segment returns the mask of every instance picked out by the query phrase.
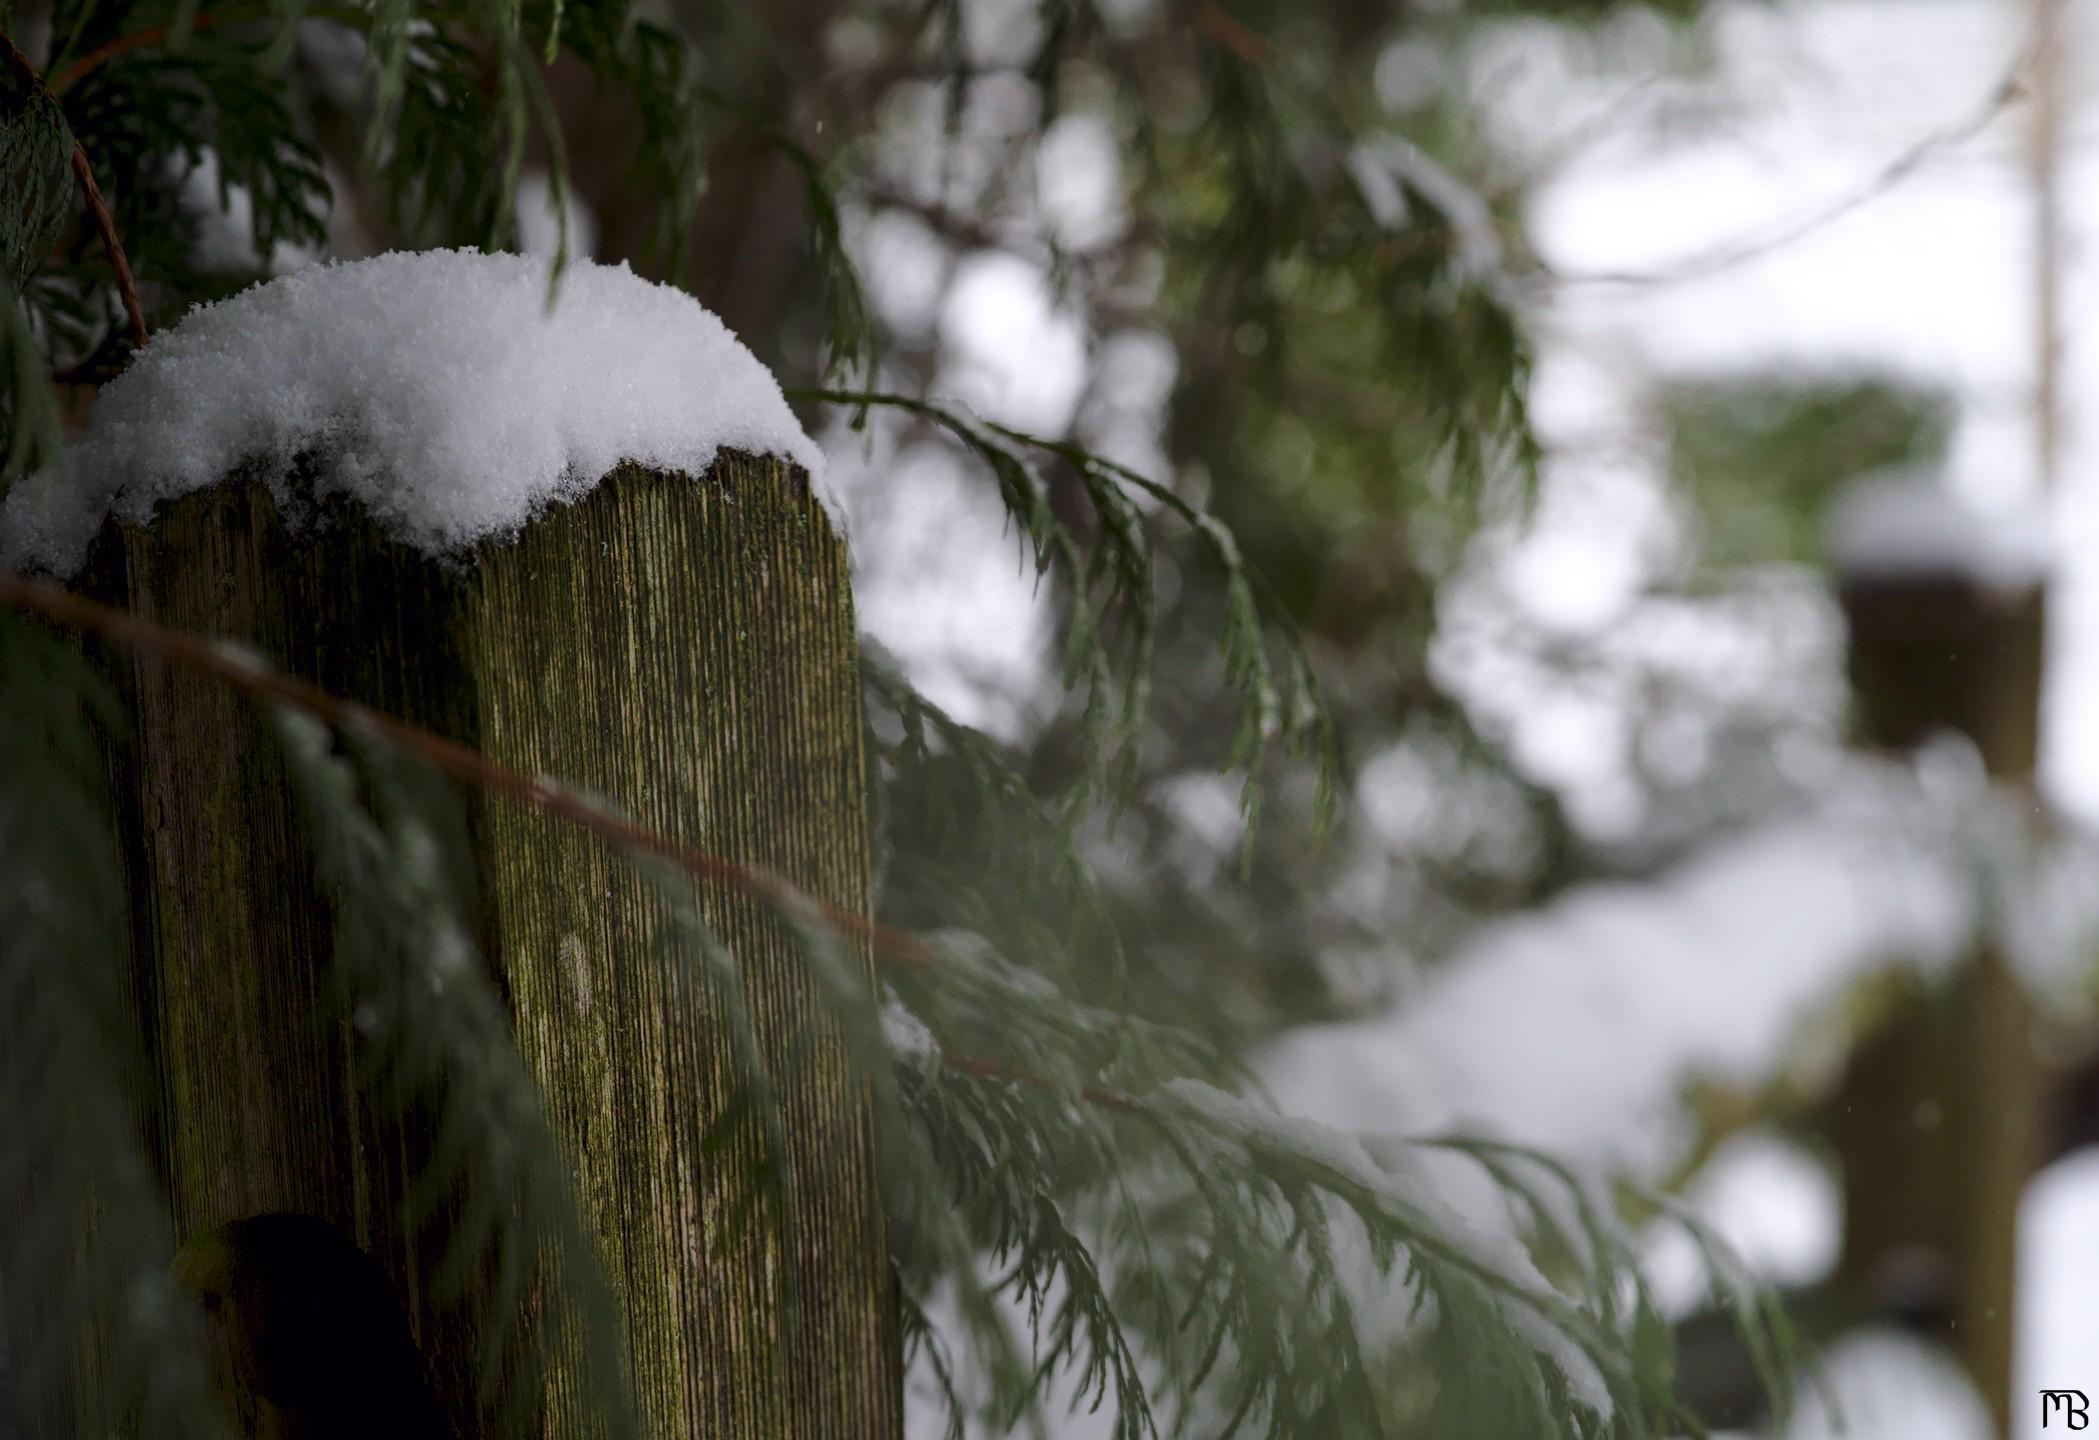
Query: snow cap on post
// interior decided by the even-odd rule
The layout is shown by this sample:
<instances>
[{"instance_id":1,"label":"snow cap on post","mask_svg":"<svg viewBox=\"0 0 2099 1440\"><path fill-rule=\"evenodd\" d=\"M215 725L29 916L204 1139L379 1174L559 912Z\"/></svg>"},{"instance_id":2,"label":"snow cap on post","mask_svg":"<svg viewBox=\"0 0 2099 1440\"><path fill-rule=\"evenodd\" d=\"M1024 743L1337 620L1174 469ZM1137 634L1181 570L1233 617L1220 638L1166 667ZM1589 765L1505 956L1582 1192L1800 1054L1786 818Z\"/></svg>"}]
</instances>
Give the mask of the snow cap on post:
<instances>
[{"instance_id":1,"label":"snow cap on post","mask_svg":"<svg viewBox=\"0 0 2099 1440\"><path fill-rule=\"evenodd\" d=\"M406 1180L448 1180L451 1098L392 1086L401 1045L481 1046L490 1005L537 1095L508 1066L445 1064L445 1074L511 1075L504 1103L536 1108L551 1135L536 1173L472 1159L461 1202L515 1217L510 1240L460 1250L455 1287L402 1287L453 1435L486 1435L499 1407L537 1435L588 1431L622 1388L638 1396L654 1433L762 1440L782 1435L898 1435L902 1346L882 1220L872 1109L795 922L725 872L660 877L592 834L473 786L456 796L396 769L388 747L318 745L213 677L121 654L108 662L132 723L109 768L117 829L153 842L119 847L133 908L129 981L154 1042L143 1084L171 1211L186 1228L285 1210L339 1224L397 1278L428 1264L425 1221ZM61 563L87 548L77 583L105 604L251 652L337 698L398 718L506 768L602 795L650 834L776 877L838 915L871 913L864 719L848 556L800 466L819 462L768 372L691 299L613 268L570 271L550 312L547 264L513 257L434 253L299 272L203 311L158 338L100 399L90 435L47 478L7 499L7 543L40 542ZM578 1219L617 1284L612 1303L544 1314L545 1365L487 1370L483 1337L515 1334L516 1295L496 1253L534 1257L552 1234L583 1269L547 1271L549 1296L594 1268L568 1229ZM401 941L477 960L420 1029L315 1024L328 996L399 1011ZM874 986L867 938L842 934L826 964ZM733 955L738 999L729 1005L706 967ZM540 1179L566 1180L580 1213L566 1218ZM717 1165L691 1162L726 1134Z\"/></svg>"},{"instance_id":2,"label":"snow cap on post","mask_svg":"<svg viewBox=\"0 0 2099 1440\"><path fill-rule=\"evenodd\" d=\"M1840 488L1827 519L1826 540L1831 565L1841 580L1851 583L1965 581L1989 590L2014 591L2037 585L2044 579L2051 560L2051 546L2043 518L2031 509L1992 513L1966 503L1932 473L1905 470L1875 473L1853 480Z\"/></svg>"},{"instance_id":3,"label":"snow cap on post","mask_svg":"<svg viewBox=\"0 0 2099 1440\"><path fill-rule=\"evenodd\" d=\"M193 312L154 341L99 397L88 428L58 471L26 479L0 505L0 565L72 574L107 516L141 524L161 502L205 488L252 466L283 502L295 463L310 470L315 494L355 497L390 534L434 556L512 537L550 504L576 501L622 461L700 477L723 450L787 457L803 468L835 526L840 513L823 482L823 458L787 405L774 377L715 316L686 294L615 266L573 262L553 289L547 258L460 251L401 253L299 270Z\"/></svg>"}]
</instances>

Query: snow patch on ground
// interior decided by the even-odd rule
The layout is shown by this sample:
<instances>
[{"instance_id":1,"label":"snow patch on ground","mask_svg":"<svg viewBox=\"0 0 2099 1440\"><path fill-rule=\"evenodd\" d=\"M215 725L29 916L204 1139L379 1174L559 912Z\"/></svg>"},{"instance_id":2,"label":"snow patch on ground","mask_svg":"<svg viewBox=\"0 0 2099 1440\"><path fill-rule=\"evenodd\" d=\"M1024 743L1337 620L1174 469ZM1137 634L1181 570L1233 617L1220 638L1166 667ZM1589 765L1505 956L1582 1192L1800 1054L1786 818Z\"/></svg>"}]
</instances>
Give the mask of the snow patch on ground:
<instances>
[{"instance_id":1,"label":"snow patch on ground","mask_svg":"<svg viewBox=\"0 0 2099 1440\"><path fill-rule=\"evenodd\" d=\"M1751 1131L1729 1138L1701 1168L1680 1198L1735 1253L1746 1270L1761 1283L1784 1287L1807 1286L1824 1279L1837 1261L1841 1238L1843 1196L1836 1176L1817 1157L1775 1132ZM1674 1222L1658 1222L1650 1227L1642 1266L1660 1308L1673 1317L1689 1316L1711 1300L1708 1267L1690 1233Z\"/></svg>"},{"instance_id":2,"label":"snow patch on ground","mask_svg":"<svg viewBox=\"0 0 2099 1440\"><path fill-rule=\"evenodd\" d=\"M1954 1360L1943 1350L1915 1338L1890 1330L1863 1330L1839 1342L1828 1352L1821 1385L1803 1387L1802 1409L1785 1432L1787 1440L1984 1440L1993 1432L1987 1411Z\"/></svg>"},{"instance_id":3,"label":"snow patch on ground","mask_svg":"<svg viewBox=\"0 0 2099 1440\"><path fill-rule=\"evenodd\" d=\"M2099 1299L2091 1280L2099 1271L2099 1149L2084 1148L2062 1158L2033 1178L2024 1194L2019 1218L2014 1405L2014 1440L2044 1440L2038 1391L2043 1388L2099 1389ZM2060 1434L2066 1425L2059 1414L2046 1434Z\"/></svg>"},{"instance_id":4,"label":"snow patch on ground","mask_svg":"<svg viewBox=\"0 0 2099 1440\"><path fill-rule=\"evenodd\" d=\"M1802 1023L1839 998L1850 983L1879 966L1942 963L1957 953L1972 926L1973 882L1949 850L1887 816L1833 815L1767 827L1715 847L1654 882L1585 885L1536 914L1492 926L1383 1015L1289 1031L1256 1057L1256 1068L1281 1109L1364 1134L1415 1134L1457 1130L1540 1146L1600 1165L1656 1177L1679 1155L1684 1138L1683 1086L1700 1078L1754 1092L1791 1060Z\"/></svg>"},{"instance_id":5,"label":"snow patch on ground","mask_svg":"<svg viewBox=\"0 0 2099 1440\"><path fill-rule=\"evenodd\" d=\"M0 506L0 565L71 573L107 515L144 523L160 502L203 489L245 463L260 462L281 488L295 459L310 456L319 493L349 493L402 540L434 554L510 537L550 504L576 501L622 461L700 476L723 449L787 456L802 466L835 519L820 452L804 433L772 376L719 320L689 296L616 267L579 262L567 269L551 309L547 258L445 251L389 254L358 262L305 268L196 311L151 341L128 372L102 391L86 434L58 469L19 483Z\"/></svg>"}]
</instances>

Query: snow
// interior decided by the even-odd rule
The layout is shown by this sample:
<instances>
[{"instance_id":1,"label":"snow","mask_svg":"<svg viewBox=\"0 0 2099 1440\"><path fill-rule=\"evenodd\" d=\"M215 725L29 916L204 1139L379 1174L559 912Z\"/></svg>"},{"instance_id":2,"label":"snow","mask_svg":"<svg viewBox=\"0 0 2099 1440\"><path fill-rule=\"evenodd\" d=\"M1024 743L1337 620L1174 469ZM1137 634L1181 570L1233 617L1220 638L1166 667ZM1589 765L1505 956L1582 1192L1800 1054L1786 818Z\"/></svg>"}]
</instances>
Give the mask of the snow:
<instances>
[{"instance_id":1,"label":"snow","mask_svg":"<svg viewBox=\"0 0 2099 1440\"><path fill-rule=\"evenodd\" d=\"M433 555L508 538L552 504L576 501L622 461L700 476L723 449L787 456L802 466L835 519L820 452L804 433L772 376L718 320L687 295L618 268L579 261L567 270L551 310L547 258L449 251L388 254L359 262L305 268L194 312L154 338L128 372L102 391L85 434L58 469L19 483L0 506L0 565L72 573L106 515L143 523L159 503L209 486L247 462L260 462L281 499L289 500L289 470L300 456L313 458L316 492L352 494L397 537Z\"/></svg>"},{"instance_id":2,"label":"snow","mask_svg":"<svg viewBox=\"0 0 2099 1440\"><path fill-rule=\"evenodd\" d=\"M1594 1359L1547 1312L1576 1308L1541 1272L1516 1227L1500 1220L1501 1211L1473 1201L1500 1195L1478 1165L1453 1151L1345 1133L1191 1078L1164 1082L1145 1097L1191 1144L1220 1146L1257 1157L1264 1172L1288 1171L1326 1186L1361 1192L1357 1198L1380 1213L1438 1241L1496 1279L1501 1316L1543 1362L1557 1371L1572 1402L1607 1422L1615 1408L1609 1385ZM1330 1237L1367 1341L1374 1348L1414 1330L1435 1307L1375 1256L1360 1218L1347 1203L1329 1202ZM1045 1373L1040 1435L1045 1440L1105 1440L1117 1430L1112 1402L1096 1410L1079 1365L1067 1363ZM970 1345L951 1287L942 1285L925 1302L935 1332L947 1340L956 1380L967 1402L980 1403L987 1390L979 1358ZM906 1434L916 1440L946 1435L947 1409L926 1356L921 1352L906 1378ZM1015 1336L1035 1334L1034 1308L1024 1297L1002 1291L994 1301ZM972 1416L963 1425L969 1440L989 1440L990 1432ZM1140 1344L1139 1364L1156 1378L1157 1357ZM1041 1309L1053 1312L1062 1289L1053 1283ZM1204 1433L1203 1416L1183 1417L1191 1433Z\"/></svg>"},{"instance_id":3,"label":"snow","mask_svg":"<svg viewBox=\"0 0 2099 1440\"><path fill-rule=\"evenodd\" d=\"M889 1051L898 1062L920 1071L931 1070L939 1063L940 1047L936 1037L920 1018L893 996L885 1001L881 1015L882 1031Z\"/></svg>"},{"instance_id":4,"label":"snow","mask_svg":"<svg viewBox=\"0 0 2099 1440\"><path fill-rule=\"evenodd\" d=\"M1869 1329L1840 1340L1827 1353L1821 1384L1803 1387L1802 1408L1785 1432L1786 1440L1986 1440L1993 1428L1983 1404L1948 1352L1897 1330Z\"/></svg>"},{"instance_id":5,"label":"snow","mask_svg":"<svg viewBox=\"0 0 2099 1440\"><path fill-rule=\"evenodd\" d=\"M1756 1282L1782 1287L1807 1286L1824 1278L1835 1265L1841 1241L1842 1195L1838 1181L1827 1165L1798 1145L1771 1131L1750 1131L1730 1137L1700 1169L1680 1198L1711 1232L1725 1243ZM1666 1219L1650 1226L1642 1267L1658 1305L1669 1316L1690 1315L1710 1301L1709 1270L1696 1242L1682 1226Z\"/></svg>"},{"instance_id":6,"label":"snow","mask_svg":"<svg viewBox=\"0 0 2099 1440\"><path fill-rule=\"evenodd\" d=\"M2009 516L1983 511L1929 476L1899 472L1865 476L1842 487L1827 524L1830 558L1837 572L1845 577L1885 579L1962 576L2000 590L2038 583L2048 571L2050 541L2041 516L2025 511Z\"/></svg>"},{"instance_id":7,"label":"snow","mask_svg":"<svg viewBox=\"0 0 2099 1440\"><path fill-rule=\"evenodd\" d=\"M1368 1146L1362 1137L1230 1095L1202 1082L1183 1079L1160 1086L1155 1096L1189 1111L1216 1133L1270 1163L1276 1160L1323 1175L1322 1182L1360 1188L1384 1214L1431 1234L1498 1278L1507 1291L1534 1295L1548 1304L1563 1303L1513 1229L1477 1224L1474 1213L1450 1203L1450 1165L1430 1163L1432 1159L1455 1161L1414 1147ZM1539 1308L1502 1296L1500 1311L1512 1328L1559 1371L1573 1400L1599 1418L1608 1419L1614 1409L1608 1386L1593 1360ZM1396 1337L1414 1315L1415 1295L1410 1286L1396 1285L1375 1265L1357 1219L1338 1206L1334 1208L1336 1245L1360 1248L1359 1263L1342 1267L1354 1280L1368 1333Z\"/></svg>"},{"instance_id":8,"label":"snow","mask_svg":"<svg viewBox=\"0 0 2099 1440\"><path fill-rule=\"evenodd\" d=\"M1282 1109L1353 1131L1399 1135L1462 1131L1528 1144L1655 1178L1674 1160L1684 1139L1683 1086L1700 1078L1754 1092L1801 1056L1801 1029L1859 978L1885 965L1943 963L1957 953L1972 924L1976 880L1961 843L1934 836L1924 805L1878 814L1863 803L1857 810L1775 824L1713 847L1653 881L1583 885L1539 912L1491 926L1380 1015L1288 1031L1256 1057L1256 1069Z\"/></svg>"},{"instance_id":9,"label":"snow","mask_svg":"<svg viewBox=\"0 0 2099 1440\"><path fill-rule=\"evenodd\" d=\"M1476 191L1417 147L1396 134L1386 134L1373 143L1358 146L1349 161L1351 170L1377 223L1389 227L1405 215L1404 194L1396 188L1400 182L1424 197L1452 228L1457 261L1474 281L1485 284L1495 283L1502 267L1502 249L1493 215ZM1373 176L1383 166L1390 191L1381 193Z\"/></svg>"},{"instance_id":10,"label":"snow","mask_svg":"<svg viewBox=\"0 0 2099 1440\"><path fill-rule=\"evenodd\" d=\"M1112 1400L1097 1406L1078 1368L1067 1364L1042 1376L1039 1423L1028 1423L1011 1430L993 1428L977 1412L964 1415L964 1440L999 1440L1021 1434L1032 1440L1118 1440L1118 1415ZM952 1284L943 1283L922 1301L933 1332L950 1348L955 1380L966 1407L983 1407L991 1393L980 1353L968 1339L969 1330ZM905 1440L949 1440L949 1409L926 1348L919 1351L905 1374ZM999 1321L1027 1355L1035 1328L1032 1304L1009 1291L1001 1291L992 1300ZM1062 1279L1052 1280L1041 1300L1044 1312L1053 1313L1066 1294ZM1148 1359L1140 1354L1140 1363L1151 1369Z\"/></svg>"},{"instance_id":11,"label":"snow","mask_svg":"<svg viewBox=\"0 0 2099 1440\"><path fill-rule=\"evenodd\" d=\"M2063 1157L2032 1179L2023 1197L2019 1221L2016 1290L2016 1351L2014 1359L2015 1433L2022 1439L2041 1435L2036 1394L2040 1388L2076 1388L2099 1393L2099 1365L2099 1294L2091 1280L2099 1271L2099 1150L2084 1149Z\"/></svg>"},{"instance_id":12,"label":"snow","mask_svg":"<svg viewBox=\"0 0 2099 1440\"><path fill-rule=\"evenodd\" d=\"M2099 1344L2099 1298L2089 1281L2099 1263L2099 1150L2080 1150L2052 1164L2029 1184L2020 1212L2013 1426L2014 1440L2038 1440L2063 1429L2061 1418L2044 1431L2037 1393L2046 1386L2093 1390L2091 1358ZM1992 1432L1977 1397L1943 1350L1895 1332L1870 1330L1838 1342L1829 1355L1825 1377L1844 1424L1811 1386L1804 1393L1805 1409L1787 1433L1789 1440L1816 1440L1841 1435L1847 1440L1978 1440ZM1754 1187L1769 1196L1794 1187L1790 1181ZM1769 1229L1769 1219L1754 1220L1744 1211L1739 1219ZM1754 1198L1746 1193L1736 1198L1746 1207Z\"/></svg>"}]
</instances>

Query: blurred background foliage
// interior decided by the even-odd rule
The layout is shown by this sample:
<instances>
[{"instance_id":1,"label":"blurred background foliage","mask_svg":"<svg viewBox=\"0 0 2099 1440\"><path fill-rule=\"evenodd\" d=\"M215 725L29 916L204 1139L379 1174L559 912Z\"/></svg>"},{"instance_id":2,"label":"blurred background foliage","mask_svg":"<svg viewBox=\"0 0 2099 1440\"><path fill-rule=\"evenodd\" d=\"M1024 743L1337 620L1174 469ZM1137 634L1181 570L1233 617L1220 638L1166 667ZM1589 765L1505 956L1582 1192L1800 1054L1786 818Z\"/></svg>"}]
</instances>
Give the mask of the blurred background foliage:
<instances>
[{"instance_id":1,"label":"blurred background foliage","mask_svg":"<svg viewBox=\"0 0 2099 1440\"><path fill-rule=\"evenodd\" d=\"M1830 505L1843 481L1890 471L1934 473L1947 457L1949 397L1895 379L1839 377L1818 381L1789 375L1751 376L1724 382L1683 382L1668 388L1656 405L1669 440L1671 469L1695 509L1701 563L1715 568L1780 563L1822 566L1827 560L1823 532Z\"/></svg>"}]
</instances>

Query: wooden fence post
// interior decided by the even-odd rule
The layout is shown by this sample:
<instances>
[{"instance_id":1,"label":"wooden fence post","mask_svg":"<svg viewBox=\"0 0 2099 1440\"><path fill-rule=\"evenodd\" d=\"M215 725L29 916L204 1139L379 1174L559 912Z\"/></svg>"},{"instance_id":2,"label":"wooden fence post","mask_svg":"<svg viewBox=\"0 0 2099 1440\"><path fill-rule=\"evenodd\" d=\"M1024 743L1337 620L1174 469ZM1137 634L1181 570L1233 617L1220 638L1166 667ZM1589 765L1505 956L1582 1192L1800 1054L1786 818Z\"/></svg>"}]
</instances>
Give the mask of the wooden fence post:
<instances>
[{"instance_id":1,"label":"wooden fence post","mask_svg":"<svg viewBox=\"0 0 2099 1440\"><path fill-rule=\"evenodd\" d=\"M1844 1263L1857 1282L1870 1283L1869 1269L1909 1249L1932 1252L1951 1262L1951 1344L1959 1352L2001 1435L2010 1429L2017 1219L2020 1197L2035 1165L2042 1078L2032 1050L2030 1000L2001 943L1985 938L1943 994L1919 988L1855 1051L1828 1120L1844 1176ZM1994 785L2030 790L2035 780L2044 635L2044 592L2036 581L1993 584L1949 560L1941 569L1846 574L1840 590L1851 634L1849 663L1859 739L1869 746L1905 751L1946 730L1970 739Z\"/></svg>"},{"instance_id":2,"label":"wooden fence post","mask_svg":"<svg viewBox=\"0 0 2099 1440\"><path fill-rule=\"evenodd\" d=\"M106 532L89 566L92 587L153 621L243 642L291 673L474 746L505 765L593 788L648 826L710 852L777 871L833 905L865 914L870 884L855 636L845 549L800 471L785 461L726 454L701 481L622 468L576 504L549 509L517 538L447 566L389 539L352 507L294 535L263 485L241 477L167 505L151 527ZM703 1162L699 1137L727 1096L724 1045L651 954L661 907L635 875L592 836L498 802L469 797L469 825L480 870L474 918L625 1310L640 1399L654 1433L668 1437L884 1437L901 1433L901 1372L896 1312L874 1172L871 1111L835 1043L792 1045L821 1007L781 922L752 896L703 886L702 911L736 956L783 1096L796 1164L825 1182L800 1185L785 1232L716 1246L742 1152ZM379 1258L399 1288L463 1438L481 1433L466 1400L474 1365L464 1309L429 1291L428 1256L397 1222L412 1136L388 1125L355 1098L349 1026L325 991L333 921L286 769L254 708L211 679L128 657L117 662L137 728L114 787L127 844L137 981L152 1073L157 1146L181 1236L260 1212L295 1210L340 1224ZM773 1350L778 1275L796 1294L794 1340L783 1358Z\"/></svg>"}]
</instances>

